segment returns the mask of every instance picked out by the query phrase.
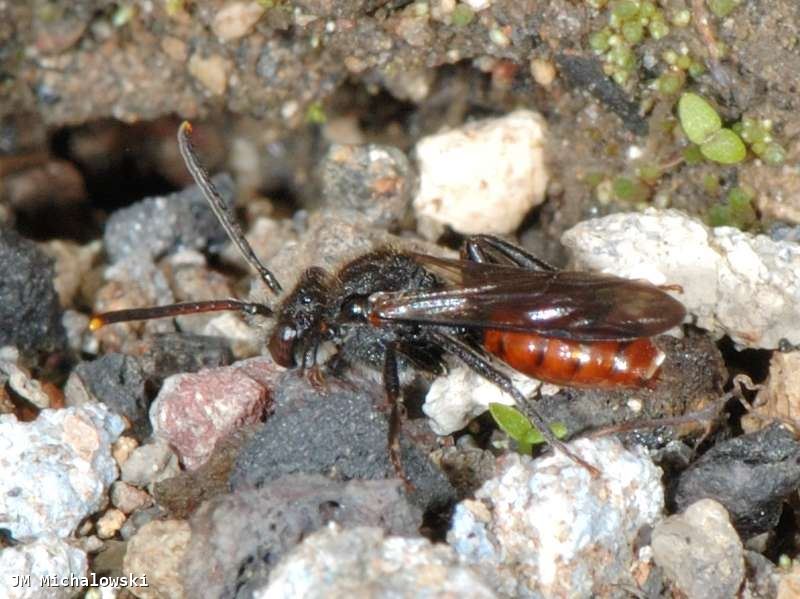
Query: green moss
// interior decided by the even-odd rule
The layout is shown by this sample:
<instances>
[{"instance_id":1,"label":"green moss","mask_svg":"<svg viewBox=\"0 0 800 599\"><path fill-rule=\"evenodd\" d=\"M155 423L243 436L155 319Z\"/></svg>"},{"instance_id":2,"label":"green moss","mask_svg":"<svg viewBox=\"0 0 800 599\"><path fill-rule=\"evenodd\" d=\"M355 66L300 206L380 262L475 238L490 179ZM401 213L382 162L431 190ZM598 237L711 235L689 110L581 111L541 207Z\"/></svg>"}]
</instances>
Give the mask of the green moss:
<instances>
[{"instance_id":1,"label":"green moss","mask_svg":"<svg viewBox=\"0 0 800 599\"><path fill-rule=\"evenodd\" d=\"M685 83L685 76L683 71L677 69L665 72L657 79L657 87L659 92L666 95L676 95L681 91Z\"/></svg>"},{"instance_id":2,"label":"green moss","mask_svg":"<svg viewBox=\"0 0 800 599\"><path fill-rule=\"evenodd\" d=\"M771 166L778 166L784 163L786 158L786 152L782 146L774 142L767 144L763 152L759 156L765 163Z\"/></svg>"},{"instance_id":3,"label":"green moss","mask_svg":"<svg viewBox=\"0 0 800 599\"><path fill-rule=\"evenodd\" d=\"M654 2L647 0L641 4L639 12L640 16L647 19L651 19L657 12L657 8Z\"/></svg>"},{"instance_id":4,"label":"green moss","mask_svg":"<svg viewBox=\"0 0 800 599\"><path fill-rule=\"evenodd\" d=\"M662 19L654 19L648 24L648 30L651 37L655 40L659 40L663 38L669 34L669 27L666 22Z\"/></svg>"},{"instance_id":5,"label":"green moss","mask_svg":"<svg viewBox=\"0 0 800 599\"><path fill-rule=\"evenodd\" d=\"M686 27L691 21L691 11L684 9L678 11L671 16L671 22L675 25L679 27Z\"/></svg>"},{"instance_id":6,"label":"green moss","mask_svg":"<svg viewBox=\"0 0 800 599\"><path fill-rule=\"evenodd\" d=\"M709 210L708 217L708 223L712 226L730 226L745 230L753 228L758 222L757 214L752 204L753 196L750 191L741 187L735 187L729 193L724 204L714 206Z\"/></svg>"},{"instance_id":7,"label":"green moss","mask_svg":"<svg viewBox=\"0 0 800 599\"><path fill-rule=\"evenodd\" d=\"M638 21L628 21L623 24L621 29L623 37L630 43L633 44L639 43L644 37L644 29L642 23Z\"/></svg>"},{"instance_id":8,"label":"green moss","mask_svg":"<svg viewBox=\"0 0 800 599\"><path fill-rule=\"evenodd\" d=\"M621 21L637 16L639 12L639 3L632 0L622 0L615 3L612 7L612 15Z\"/></svg>"},{"instance_id":9,"label":"green moss","mask_svg":"<svg viewBox=\"0 0 800 599\"><path fill-rule=\"evenodd\" d=\"M454 26L459 27L465 27L473 21L476 15L469 5L459 3L455 7L451 15L451 21Z\"/></svg>"},{"instance_id":10,"label":"green moss","mask_svg":"<svg viewBox=\"0 0 800 599\"><path fill-rule=\"evenodd\" d=\"M708 6L712 13L719 18L723 18L726 17L737 8L741 1L742 0L706 0Z\"/></svg>"},{"instance_id":11,"label":"green moss","mask_svg":"<svg viewBox=\"0 0 800 599\"><path fill-rule=\"evenodd\" d=\"M649 199L651 192L650 188L640 180L623 176L619 176L614 179L612 183L612 190L615 197L620 201L632 203L639 203L647 201Z\"/></svg>"},{"instance_id":12,"label":"green moss","mask_svg":"<svg viewBox=\"0 0 800 599\"><path fill-rule=\"evenodd\" d=\"M691 166L699 164L703 162L704 158L700 150L699 146L693 145L688 147L683 150L683 158L686 163Z\"/></svg>"},{"instance_id":13,"label":"green moss","mask_svg":"<svg viewBox=\"0 0 800 599\"><path fill-rule=\"evenodd\" d=\"M612 63L626 71L631 70L635 65L635 55L629 46L622 45L614 48L609 52L608 58Z\"/></svg>"},{"instance_id":14,"label":"green moss","mask_svg":"<svg viewBox=\"0 0 800 599\"><path fill-rule=\"evenodd\" d=\"M655 165L643 165L637 169L637 176L644 182L649 185L653 185L661 178L662 174L661 168Z\"/></svg>"},{"instance_id":15,"label":"green moss","mask_svg":"<svg viewBox=\"0 0 800 599\"><path fill-rule=\"evenodd\" d=\"M691 77L696 79L700 76L705 72L705 68L703 64L699 62L693 60L688 69L688 73Z\"/></svg>"},{"instance_id":16,"label":"green moss","mask_svg":"<svg viewBox=\"0 0 800 599\"><path fill-rule=\"evenodd\" d=\"M322 105L320 102L313 102L307 107L305 118L306 122L310 124L324 124L327 119L326 114Z\"/></svg>"},{"instance_id":17,"label":"green moss","mask_svg":"<svg viewBox=\"0 0 800 599\"><path fill-rule=\"evenodd\" d=\"M610 47L609 39L611 34L607 28L589 35L589 44L593 51L601 54L607 51Z\"/></svg>"},{"instance_id":18,"label":"green moss","mask_svg":"<svg viewBox=\"0 0 800 599\"><path fill-rule=\"evenodd\" d=\"M606 175L601 172L591 172L584 175L583 182L592 188L596 187L606 179Z\"/></svg>"},{"instance_id":19,"label":"green moss","mask_svg":"<svg viewBox=\"0 0 800 599\"><path fill-rule=\"evenodd\" d=\"M719 194L720 190L720 183L718 177L712 174L706 174L703 179L703 187L706 194L715 196Z\"/></svg>"}]
</instances>

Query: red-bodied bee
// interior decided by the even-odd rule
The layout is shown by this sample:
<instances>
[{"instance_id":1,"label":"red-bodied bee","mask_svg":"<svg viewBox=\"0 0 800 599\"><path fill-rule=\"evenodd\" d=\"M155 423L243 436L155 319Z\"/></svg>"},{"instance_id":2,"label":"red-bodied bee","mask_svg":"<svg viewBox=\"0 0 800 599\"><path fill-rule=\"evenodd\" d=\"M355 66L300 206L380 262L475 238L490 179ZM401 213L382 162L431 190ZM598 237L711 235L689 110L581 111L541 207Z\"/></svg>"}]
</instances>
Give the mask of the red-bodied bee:
<instances>
[{"instance_id":1,"label":"red-bodied bee","mask_svg":"<svg viewBox=\"0 0 800 599\"><path fill-rule=\"evenodd\" d=\"M460 259L447 259L390 248L379 249L359 256L334 274L317 267L307 269L294 289L274 308L265 304L228 300L193 302L99 314L90 321L93 330L110 323L230 309L273 317L276 323L267 345L275 362L284 367L316 371L318 349L323 342L332 342L346 361L364 363L382 371L385 392L393 411L390 423L390 455L397 471L402 473L397 442L400 417L398 402L400 391L398 368L412 367L436 374L444 372L444 356L450 354L514 397L521 406L526 400L495 362L496 357L522 373L557 385L600 388L651 387L665 356L650 339L680 324L686 315L683 305L659 288L648 283L595 273L558 270L518 247L495 237L480 235L466 239ZM256 256L194 153L190 140L191 126L184 122L178 132L179 146L187 167L234 244L276 297L283 291L278 281ZM530 411L533 422L553 446L585 465L553 435L536 409Z\"/></svg>"}]
</instances>

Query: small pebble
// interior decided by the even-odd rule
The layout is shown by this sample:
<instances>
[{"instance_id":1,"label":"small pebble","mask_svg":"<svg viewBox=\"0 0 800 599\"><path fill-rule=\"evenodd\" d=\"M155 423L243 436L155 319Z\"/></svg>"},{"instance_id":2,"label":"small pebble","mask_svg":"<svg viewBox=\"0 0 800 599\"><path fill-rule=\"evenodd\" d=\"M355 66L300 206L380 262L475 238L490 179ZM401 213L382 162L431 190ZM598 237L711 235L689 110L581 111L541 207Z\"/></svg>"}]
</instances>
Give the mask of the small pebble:
<instances>
[{"instance_id":1,"label":"small pebble","mask_svg":"<svg viewBox=\"0 0 800 599\"><path fill-rule=\"evenodd\" d=\"M152 503L153 499L148 493L138 488L123 481L115 481L111 488L111 503L124 514L129 514Z\"/></svg>"},{"instance_id":2,"label":"small pebble","mask_svg":"<svg viewBox=\"0 0 800 599\"><path fill-rule=\"evenodd\" d=\"M147 379L153 388L160 388L167 377L175 374L196 372L204 368L212 368L228 365L233 362L233 356L227 339L222 337L179 333L170 333L149 337L143 340L143 353L139 359L145 372Z\"/></svg>"},{"instance_id":3,"label":"small pebble","mask_svg":"<svg viewBox=\"0 0 800 599\"><path fill-rule=\"evenodd\" d=\"M323 193L327 207L334 209L345 209L354 211L360 218L364 218L372 225L387 228L396 227L404 217L409 209L414 178L410 163L404 153L395 147L370 144L360 146L335 144L331 146L320 167Z\"/></svg>"},{"instance_id":4,"label":"small pebble","mask_svg":"<svg viewBox=\"0 0 800 599\"><path fill-rule=\"evenodd\" d=\"M220 248L227 240L227 236L197 187L192 186L170 195L146 198L128 207L114 211L106 223L103 241L106 251L113 263L129 257L148 258L151 262L177 250L186 248L198 250ZM225 200L229 204L234 194L234 182L228 174L218 174L211 179Z\"/></svg>"},{"instance_id":5,"label":"small pebble","mask_svg":"<svg viewBox=\"0 0 800 599\"><path fill-rule=\"evenodd\" d=\"M516 454L507 454L499 460L497 476L484 484L475 494L475 499L463 501L456 506L448 541L465 562L474 564L502 595L517 597L586 597L603 594L603 589L635 585L630 573L637 563L634 546L639 530L655 523L662 513L664 501L660 469L654 466L643 450L628 451L616 440L608 437L596 440L579 439L568 446L580 456L602 470L600 476L594 479L587 470L560 453L535 460Z\"/></svg>"},{"instance_id":6,"label":"small pebble","mask_svg":"<svg viewBox=\"0 0 800 599\"><path fill-rule=\"evenodd\" d=\"M80 288L84 278L91 268L102 250L102 244L97 240L81 247L77 243L60 240L51 240L42 247L43 251L53 259L55 269L54 286L59 298L61 306L65 308L73 307L73 301Z\"/></svg>"},{"instance_id":7,"label":"small pebble","mask_svg":"<svg viewBox=\"0 0 800 599\"><path fill-rule=\"evenodd\" d=\"M120 466L125 463L132 453L138 446L138 442L135 438L128 436L122 436L112 445L112 455L119 467Z\"/></svg>"},{"instance_id":8,"label":"small pebble","mask_svg":"<svg viewBox=\"0 0 800 599\"><path fill-rule=\"evenodd\" d=\"M94 554L100 552L104 548L105 544L103 540L93 534L89 536L84 536L79 539L81 549L88 554Z\"/></svg>"},{"instance_id":9,"label":"small pebble","mask_svg":"<svg viewBox=\"0 0 800 599\"><path fill-rule=\"evenodd\" d=\"M446 375L437 377L431 385L425 399L423 410L430 420L431 429L438 435L448 435L463 428L474 418L487 411L490 403L499 403L507 405L514 405L515 399L484 378L465 366L454 366ZM514 383L515 387L527 397L531 397L541 386L541 382L509 370L509 375Z\"/></svg>"},{"instance_id":10,"label":"small pebble","mask_svg":"<svg viewBox=\"0 0 800 599\"><path fill-rule=\"evenodd\" d=\"M96 524L97 536L102 539L109 539L116 535L126 520L125 514L119 509L112 508L106 511L98 520Z\"/></svg>"},{"instance_id":11,"label":"small pebble","mask_svg":"<svg viewBox=\"0 0 800 599\"><path fill-rule=\"evenodd\" d=\"M62 311L54 285L55 274L52 260L41 251L35 243L22 237L14 231L4 226L0 226L0 301L0 347L10 345L17 347L24 354L40 351L52 352L65 347L66 337L61 321Z\"/></svg>"},{"instance_id":12,"label":"small pebble","mask_svg":"<svg viewBox=\"0 0 800 599\"><path fill-rule=\"evenodd\" d=\"M264 5L258 2L233 2L227 4L215 14L212 24L212 29L215 35L223 42L240 38L247 34L256 24L266 10Z\"/></svg>"},{"instance_id":13,"label":"small pebble","mask_svg":"<svg viewBox=\"0 0 800 599\"><path fill-rule=\"evenodd\" d=\"M169 443L177 452L183 464L189 469L196 469L206 462L219 441L242 426L261 422L270 409L271 403L266 389L239 369L232 366L176 375L167 378L149 411L154 433Z\"/></svg>"},{"instance_id":14,"label":"small pebble","mask_svg":"<svg viewBox=\"0 0 800 599\"><path fill-rule=\"evenodd\" d=\"M38 408L43 409L50 407L50 397L40 382L32 378L29 372L18 365L19 354L15 347L7 346L0 351L0 380L4 380L14 392Z\"/></svg>"},{"instance_id":15,"label":"small pebble","mask_svg":"<svg viewBox=\"0 0 800 599\"><path fill-rule=\"evenodd\" d=\"M544 201L548 175L544 160L545 129L543 119L534 112L520 110L503 117L468 123L460 128L420 139L416 147L420 176L419 190L413 204L422 232L430 239L437 238L442 227L446 225L463 234L485 233L504 234L512 233L532 208Z\"/></svg>"},{"instance_id":16,"label":"small pebble","mask_svg":"<svg viewBox=\"0 0 800 599\"><path fill-rule=\"evenodd\" d=\"M145 525L129 540L123 563L123 571L138 576L146 576L148 587L133 587L129 590L139 599L161 599L167 597L171 599L181 599L185 596L180 565L191 536L189 524L181 520L152 521ZM209 596L204 593L198 596Z\"/></svg>"},{"instance_id":17,"label":"small pebble","mask_svg":"<svg viewBox=\"0 0 800 599\"><path fill-rule=\"evenodd\" d=\"M664 569L668 578L690 599L725 599L736 596L745 575L744 549L724 507L712 499L705 499L692 504L681 514L669 517L654 527L651 542L654 562Z\"/></svg>"},{"instance_id":18,"label":"small pebble","mask_svg":"<svg viewBox=\"0 0 800 599\"><path fill-rule=\"evenodd\" d=\"M216 54L205 57L198 53L194 53L189 61L188 68L190 74L208 91L213 95L221 96L225 93L228 81L227 80L228 73L232 70L230 62L221 56Z\"/></svg>"},{"instance_id":19,"label":"small pebble","mask_svg":"<svg viewBox=\"0 0 800 599\"><path fill-rule=\"evenodd\" d=\"M171 476L179 471L177 458L167 443L159 439L154 439L153 441L135 449L121 465L121 480L137 487L145 487L151 483Z\"/></svg>"},{"instance_id":20,"label":"small pebble","mask_svg":"<svg viewBox=\"0 0 800 599\"><path fill-rule=\"evenodd\" d=\"M149 436L150 429L147 408L148 399L145 387L146 382L144 372L137 358L117 353L108 353L93 361L79 363L72 372L66 386L68 401L77 401L82 394L78 392L82 386L92 400L102 402L116 413L127 418L132 424L135 436L142 438Z\"/></svg>"}]
</instances>

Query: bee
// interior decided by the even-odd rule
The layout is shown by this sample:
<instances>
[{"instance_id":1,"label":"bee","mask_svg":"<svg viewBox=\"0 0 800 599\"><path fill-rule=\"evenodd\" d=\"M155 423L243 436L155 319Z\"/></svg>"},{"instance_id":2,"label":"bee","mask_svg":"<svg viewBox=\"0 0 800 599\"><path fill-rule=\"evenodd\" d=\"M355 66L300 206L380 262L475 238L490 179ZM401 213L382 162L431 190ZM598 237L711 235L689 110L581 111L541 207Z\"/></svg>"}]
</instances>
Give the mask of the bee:
<instances>
[{"instance_id":1,"label":"bee","mask_svg":"<svg viewBox=\"0 0 800 599\"><path fill-rule=\"evenodd\" d=\"M195 302L109 312L93 316L89 324L92 331L111 323L226 310L274 318L275 324L266 346L277 365L319 374L318 353L321 344L330 341L347 360L363 363L382 372L383 387L390 407L389 450L394 469L402 475L399 453L399 430L401 421L399 368L409 366L434 374L444 373L446 356L450 355L512 396L520 406L528 401L497 364L497 359L523 374L562 386L612 389L653 387L665 356L651 338L679 325L687 314L682 304L663 289L648 283L602 274L557 269L519 247L493 236L477 235L466 239L459 259L449 259L387 247L364 253L332 273L314 266L303 273L294 289L274 305L230 299ZM178 130L179 149L188 169L228 236L273 295L284 296L279 280L258 259L199 160L191 144L191 125L185 121ZM550 444L592 471L597 470L577 456L552 434L544 419L535 408L527 411Z\"/></svg>"}]
</instances>

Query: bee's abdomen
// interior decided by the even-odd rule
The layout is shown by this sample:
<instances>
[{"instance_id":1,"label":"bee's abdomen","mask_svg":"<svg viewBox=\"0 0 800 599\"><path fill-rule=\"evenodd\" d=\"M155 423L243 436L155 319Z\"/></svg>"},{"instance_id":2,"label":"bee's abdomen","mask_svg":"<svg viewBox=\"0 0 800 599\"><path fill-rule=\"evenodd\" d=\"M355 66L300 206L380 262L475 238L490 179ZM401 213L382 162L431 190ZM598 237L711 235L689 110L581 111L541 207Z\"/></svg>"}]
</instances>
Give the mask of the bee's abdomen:
<instances>
[{"instance_id":1,"label":"bee's abdomen","mask_svg":"<svg viewBox=\"0 0 800 599\"><path fill-rule=\"evenodd\" d=\"M551 338L529 333L495 330L486 330L484 334L484 347L516 370L540 380L562 386L604 388L627 387L643 387L652 385L665 356L649 337L626 341L594 341L588 342Z\"/></svg>"}]
</instances>

